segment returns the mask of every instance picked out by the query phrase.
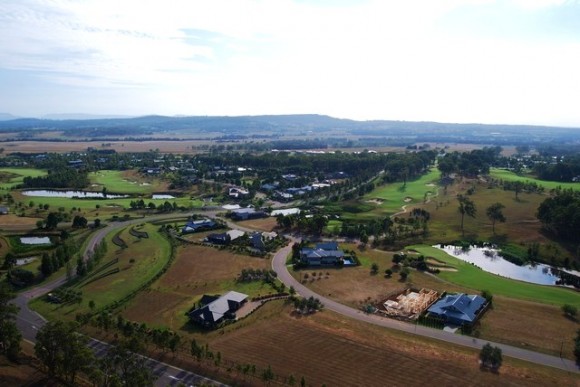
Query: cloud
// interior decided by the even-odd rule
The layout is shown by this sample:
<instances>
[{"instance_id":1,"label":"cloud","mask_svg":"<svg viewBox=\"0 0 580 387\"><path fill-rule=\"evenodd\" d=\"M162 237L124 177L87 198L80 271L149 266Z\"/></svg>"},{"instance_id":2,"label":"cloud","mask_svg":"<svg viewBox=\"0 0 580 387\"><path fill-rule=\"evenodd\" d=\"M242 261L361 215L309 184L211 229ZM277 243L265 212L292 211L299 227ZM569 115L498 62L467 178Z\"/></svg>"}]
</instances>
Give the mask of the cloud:
<instances>
[{"instance_id":1,"label":"cloud","mask_svg":"<svg viewBox=\"0 0 580 387\"><path fill-rule=\"evenodd\" d=\"M0 4L0 70L27 72L57 95L65 90L72 95L94 100L94 113L125 113L119 109L133 109L129 114L157 112L167 114L246 114L311 112L366 119L382 118L454 121L506 122L580 122L572 105L580 96L580 79L575 68L580 67L580 33L577 21L580 9L577 1L408 0L403 2L369 1L214 0L210 1L110 0L3 0ZM37 111L43 109L42 101L29 98ZM71 98L70 105L82 103ZM92 105L84 100L83 107Z\"/></svg>"}]
</instances>

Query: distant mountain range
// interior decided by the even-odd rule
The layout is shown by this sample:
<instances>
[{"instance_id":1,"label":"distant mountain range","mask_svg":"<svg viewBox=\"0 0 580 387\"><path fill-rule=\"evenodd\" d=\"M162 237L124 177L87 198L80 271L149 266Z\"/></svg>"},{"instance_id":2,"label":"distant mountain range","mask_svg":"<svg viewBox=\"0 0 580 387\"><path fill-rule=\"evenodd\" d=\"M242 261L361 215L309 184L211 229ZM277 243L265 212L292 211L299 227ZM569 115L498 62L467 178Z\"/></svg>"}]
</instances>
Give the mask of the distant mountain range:
<instances>
[{"instance_id":1,"label":"distant mountain range","mask_svg":"<svg viewBox=\"0 0 580 387\"><path fill-rule=\"evenodd\" d=\"M16 118L9 114L0 114L0 131L14 133L13 139L34 139L39 131L63 131L68 138L116 139L149 137L170 132L173 139L190 136L196 133L212 133L218 136L235 136L250 137L261 135L280 137L295 136L304 139L311 139L318 136L328 137L328 135L360 138L383 137L401 139L411 142L458 142L504 144L528 142L557 142L580 143L580 129L543 126L521 125L499 125L396 121L383 120L361 121L334 118L329 116L309 114L295 115L227 116L176 116L172 117L155 115L138 117L119 117L84 115L50 115L51 119L25 118Z\"/></svg>"}]
</instances>

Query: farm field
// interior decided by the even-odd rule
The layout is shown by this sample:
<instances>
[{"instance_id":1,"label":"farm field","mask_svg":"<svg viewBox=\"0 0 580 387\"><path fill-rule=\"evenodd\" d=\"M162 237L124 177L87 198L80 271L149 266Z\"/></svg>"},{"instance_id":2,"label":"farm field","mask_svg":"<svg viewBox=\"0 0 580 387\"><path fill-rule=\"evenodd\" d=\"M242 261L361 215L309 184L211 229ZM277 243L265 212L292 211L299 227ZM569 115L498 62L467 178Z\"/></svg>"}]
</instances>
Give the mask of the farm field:
<instances>
[{"instance_id":1,"label":"farm field","mask_svg":"<svg viewBox=\"0 0 580 387\"><path fill-rule=\"evenodd\" d=\"M47 172L42 170L30 168L0 168L0 176L3 176L5 178L0 179L0 189L5 190L10 190L15 186L22 183L25 177L34 177L43 176L47 174Z\"/></svg>"},{"instance_id":2,"label":"farm field","mask_svg":"<svg viewBox=\"0 0 580 387\"><path fill-rule=\"evenodd\" d=\"M255 219L247 220L239 222L232 222L232 223L240 225L241 227L253 229L263 231L269 232L273 230L277 225L276 218L274 217L266 217L268 218Z\"/></svg>"},{"instance_id":3,"label":"farm field","mask_svg":"<svg viewBox=\"0 0 580 387\"><path fill-rule=\"evenodd\" d=\"M170 255L170 244L162 235L157 232L158 226L151 224L145 224L137 230L148 232L149 238L138 238L130 234L130 227L123 229L119 236L127 245L126 249L113 244L112 239L118 232L108 234L105 239L107 246L107 254L96 267L85 279L75 284L72 288L83 292L83 302L75 305L57 305L48 303L40 299L34 300L30 306L44 316L50 319L63 318L73 318L78 313L84 313L89 311L89 301L95 301L97 310L119 300L140 288L143 284L150 280L162 269L169 259ZM118 268L119 271L98 279L100 275ZM98 269L107 265L117 259L119 262L113 263L102 270Z\"/></svg>"},{"instance_id":4,"label":"farm field","mask_svg":"<svg viewBox=\"0 0 580 387\"><path fill-rule=\"evenodd\" d=\"M271 366L274 373L283 379L293 375L297 381L304 375L307 385L364 385L368 386L391 385L532 385L542 384L559 385L572 385L578 382L577 377L542 367L527 365L511 359L505 359L499 375L479 370L476 351L449 346L441 343L421 339L351 320L327 311L308 317L292 317L290 308L284 306L282 302L271 302L257 312L252 324L226 327L224 334L213 333L209 334L210 347L221 352L224 359L244 364L255 364L262 368Z\"/></svg>"},{"instance_id":5,"label":"farm field","mask_svg":"<svg viewBox=\"0 0 580 387\"><path fill-rule=\"evenodd\" d=\"M276 292L268 285L264 284L260 281L248 283L237 283L236 278L243 268L264 269L270 269L270 261L266 259L234 254L226 249L222 250L212 247L193 245L178 246L176 258L170 268L160 279L153 283L148 291L140 293L135 299L131 301L122 313L125 318L136 321L143 321L149 324L166 326L174 330L189 329L185 313L205 294L222 294L230 290L235 290L253 296L263 295Z\"/></svg>"},{"instance_id":6,"label":"farm field","mask_svg":"<svg viewBox=\"0 0 580 387\"><path fill-rule=\"evenodd\" d=\"M565 189L571 189L580 190L580 183L576 182L558 182L552 181L542 180L527 176L521 176L511 171L503 169L495 168L491 168L490 173L491 178L500 179L507 181L518 181L531 183L535 183L543 187L547 190L555 189L559 187Z\"/></svg>"},{"instance_id":7,"label":"farm field","mask_svg":"<svg viewBox=\"0 0 580 387\"><path fill-rule=\"evenodd\" d=\"M41 218L27 217L22 217L12 214L6 215L0 215L0 229L3 231L17 231L30 230L36 228L36 222Z\"/></svg>"},{"instance_id":8,"label":"farm field","mask_svg":"<svg viewBox=\"0 0 580 387\"><path fill-rule=\"evenodd\" d=\"M145 178L135 171L100 170L102 171L89 173L89 178L92 184L92 189L100 191L104 187L106 187L108 191L114 193L137 194L149 194L154 192L167 190L167 184L155 178Z\"/></svg>"}]
</instances>

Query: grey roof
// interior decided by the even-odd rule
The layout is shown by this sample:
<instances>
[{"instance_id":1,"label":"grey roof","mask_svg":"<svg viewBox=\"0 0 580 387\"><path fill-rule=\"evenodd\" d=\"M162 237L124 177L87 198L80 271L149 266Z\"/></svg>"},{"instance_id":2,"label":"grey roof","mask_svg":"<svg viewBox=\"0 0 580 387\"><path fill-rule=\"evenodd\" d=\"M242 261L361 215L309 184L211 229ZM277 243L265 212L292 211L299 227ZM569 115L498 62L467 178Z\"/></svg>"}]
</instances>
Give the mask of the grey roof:
<instances>
[{"instance_id":1,"label":"grey roof","mask_svg":"<svg viewBox=\"0 0 580 387\"><path fill-rule=\"evenodd\" d=\"M340 258L344 256L345 255L343 251L339 250L328 250L318 249L304 248L301 252L303 256L307 258L328 257L335 257Z\"/></svg>"},{"instance_id":2,"label":"grey roof","mask_svg":"<svg viewBox=\"0 0 580 387\"><path fill-rule=\"evenodd\" d=\"M315 248L317 249L326 250L338 250L338 243L334 241L329 242L317 243Z\"/></svg>"},{"instance_id":3,"label":"grey roof","mask_svg":"<svg viewBox=\"0 0 580 387\"><path fill-rule=\"evenodd\" d=\"M438 301L428 309L429 312L447 318L445 319L460 320L466 322L472 322L475 320L477 311L487 302L483 297L476 295L468 295L461 293L459 294L447 295Z\"/></svg>"},{"instance_id":4,"label":"grey roof","mask_svg":"<svg viewBox=\"0 0 580 387\"><path fill-rule=\"evenodd\" d=\"M253 208L249 207L247 208L242 208L231 211L235 214L249 214L254 213L257 211Z\"/></svg>"},{"instance_id":5,"label":"grey roof","mask_svg":"<svg viewBox=\"0 0 580 387\"><path fill-rule=\"evenodd\" d=\"M202 307L191 312L190 316L207 322L214 323L223 318L232 308L231 302L240 303L247 299L248 295L233 291L231 291Z\"/></svg>"}]
</instances>

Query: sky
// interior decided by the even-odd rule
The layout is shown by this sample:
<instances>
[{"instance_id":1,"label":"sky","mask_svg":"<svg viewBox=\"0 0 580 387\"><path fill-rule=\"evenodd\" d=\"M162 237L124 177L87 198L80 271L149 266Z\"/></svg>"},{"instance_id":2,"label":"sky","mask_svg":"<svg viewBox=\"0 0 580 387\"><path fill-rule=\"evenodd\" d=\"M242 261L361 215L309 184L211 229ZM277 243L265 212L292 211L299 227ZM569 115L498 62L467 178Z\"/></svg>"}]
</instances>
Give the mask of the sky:
<instances>
[{"instance_id":1,"label":"sky","mask_svg":"<svg viewBox=\"0 0 580 387\"><path fill-rule=\"evenodd\" d=\"M580 127L580 0L407 0L403 1L293 0L0 0L0 112L37 117L48 114L79 113L111 115L208 115L321 114L360 120L386 119L391 120L549 125Z\"/></svg>"}]
</instances>

